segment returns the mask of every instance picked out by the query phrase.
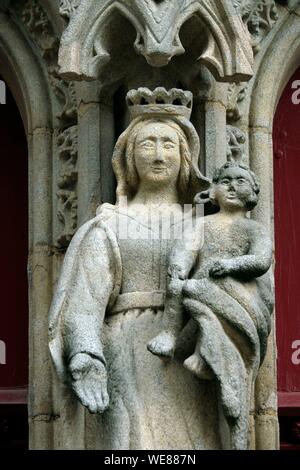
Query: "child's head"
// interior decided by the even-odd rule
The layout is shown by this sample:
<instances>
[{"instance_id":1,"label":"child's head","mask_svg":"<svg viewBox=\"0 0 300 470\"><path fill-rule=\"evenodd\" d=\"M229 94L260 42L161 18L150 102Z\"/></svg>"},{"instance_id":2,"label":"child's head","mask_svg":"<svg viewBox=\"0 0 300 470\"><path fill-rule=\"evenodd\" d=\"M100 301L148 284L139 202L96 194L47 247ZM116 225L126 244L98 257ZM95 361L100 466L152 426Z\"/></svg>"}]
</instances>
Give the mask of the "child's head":
<instances>
[{"instance_id":1,"label":"child's head","mask_svg":"<svg viewBox=\"0 0 300 470\"><path fill-rule=\"evenodd\" d=\"M212 187L209 192L209 198L211 202L221 208L233 211L243 208L247 211L251 210L256 206L258 199L258 195L260 190L258 181L255 174L246 166L240 163L232 162L228 162L214 172Z\"/></svg>"}]
</instances>

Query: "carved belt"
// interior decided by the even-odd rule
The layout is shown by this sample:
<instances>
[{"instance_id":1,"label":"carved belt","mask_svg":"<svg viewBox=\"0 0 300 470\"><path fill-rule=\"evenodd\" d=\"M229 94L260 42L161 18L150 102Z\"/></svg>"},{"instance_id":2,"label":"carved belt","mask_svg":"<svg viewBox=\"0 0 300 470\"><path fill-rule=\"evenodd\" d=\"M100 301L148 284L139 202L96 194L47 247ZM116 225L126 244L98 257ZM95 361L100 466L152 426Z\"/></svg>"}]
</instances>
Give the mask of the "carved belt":
<instances>
[{"instance_id":1,"label":"carved belt","mask_svg":"<svg viewBox=\"0 0 300 470\"><path fill-rule=\"evenodd\" d=\"M110 316L127 310L139 308L143 309L150 308L163 308L165 303L165 291L153 291L151 292L133 292L121 294L118 297L115 303L109 312Z\"/></svg>"}]
</instances>

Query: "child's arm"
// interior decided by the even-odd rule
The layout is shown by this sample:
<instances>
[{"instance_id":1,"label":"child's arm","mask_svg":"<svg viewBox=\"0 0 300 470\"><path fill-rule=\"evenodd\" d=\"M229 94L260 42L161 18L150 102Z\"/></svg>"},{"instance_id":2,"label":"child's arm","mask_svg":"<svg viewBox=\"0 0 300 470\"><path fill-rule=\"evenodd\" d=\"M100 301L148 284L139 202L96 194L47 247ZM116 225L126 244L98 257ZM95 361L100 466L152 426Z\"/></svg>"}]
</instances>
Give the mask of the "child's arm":
<instances>
[{"instance_id":1,"label":"child's arm","mask_svg":"<svg viewBox=\"0 0 300 470\"><path fill-rule=\"evenodd\" d=\"M253 221L249 220L247 229L250 243L251 244L247 255L216 261L210 271L210 275L214 277L220 277L228 275L240 275L247 278L255 278L261 276L267 272L271 265L272 261L272 243L263 226Z\"/></svg>"},{"instance_id":2,"label":"child's arm","mask_svg":"<svg viewBox=\"0 0 300 470\"><path fill-rule=\"evenodd\" d=\"M178 239L175 243L170 255L169 260L168 274L171 279L179 279L183 280L188 278L189 274L195 263L198 256L198 250L186 249L186 243Z\"/></svg>"},{"instance_id":3,"label":"child's arm","mask_svg":"<svg viewBox=\"0 0 300 470\"><path fill-rule=\"evenodd\" d=\"M168 273L171 279L179 279L183 280L188 278L190 273L196 262L204 242L204 223L202 218L196 221L195 227L191 226L183 236L175 241L169 256L168 269Z\"/></svg>"}]
</instances>

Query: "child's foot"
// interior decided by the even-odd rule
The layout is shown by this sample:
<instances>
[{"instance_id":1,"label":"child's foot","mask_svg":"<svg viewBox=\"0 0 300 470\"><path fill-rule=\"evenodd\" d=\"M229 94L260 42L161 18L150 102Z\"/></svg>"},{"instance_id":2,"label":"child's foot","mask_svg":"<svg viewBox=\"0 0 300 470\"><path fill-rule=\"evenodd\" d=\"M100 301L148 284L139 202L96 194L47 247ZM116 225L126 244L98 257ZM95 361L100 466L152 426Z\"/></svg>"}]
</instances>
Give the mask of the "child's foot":
<instances>
[{"instance_id":1,"label":"child's foot","mask_svg":"<svg viewBox=\"0 0 300 470\"><path fill-rule=\"evenodd\" d=\"M147 344L147 349L153 354L159 356L163 358L173 358L175 350L176 340L175 336L167 331L163 331L153 339Z\"/></svg>"},{"instance_id":2,"label":"child's foot","mask_svg":"<svg viewBox=\"0 0 300 470\"><path fill-rule=\"evenodd\" d=\"M213 374L211 370L203 359L197 354L193 354L193 355L186 359L183 364L185 368L201 379L206 380L213 380Z\"/></svg>"}]
</instances>

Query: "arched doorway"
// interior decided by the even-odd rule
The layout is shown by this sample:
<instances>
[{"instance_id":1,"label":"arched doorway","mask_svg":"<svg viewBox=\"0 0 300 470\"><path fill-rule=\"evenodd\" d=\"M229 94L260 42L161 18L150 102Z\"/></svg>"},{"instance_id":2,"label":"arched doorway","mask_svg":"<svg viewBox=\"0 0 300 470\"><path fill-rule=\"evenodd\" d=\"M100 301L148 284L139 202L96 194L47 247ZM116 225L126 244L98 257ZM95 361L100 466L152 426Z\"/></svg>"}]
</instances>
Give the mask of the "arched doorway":
<instances>
[{"instance_id":1,"label":"arched doorway","mask_svg":"<svg viewBox=\"0 0 300 470\"><path fill-rule=\"evenodd\" d=\"M300 171L300 69L299 67L283 91L275 114L273 134L274 144L274 202L276 265L275 271L276 293L276 328L278 352L278 388L280 427L282 448L294 447L300 449L300 283L300 183L299 179Z\"/></svg>"},{"instance_id":2,"label":"arched doorway","mask_svg":"<svg viewBox=\"0 0 300 470\"><path fill-rule=\"evenodd\" d=\"M2 227L0 234L2 252L1 257L1 305L0 342L1 347L0 362L0 448L26 448L28 444L28 424L27 401L28 375L28 293L27 270L28 242L28 156L27 143L22 120L17 106L9 89L0 75L1 90L0 123L1 161L0 184L0 199L2 203Z\"/></svg>"}]
</instances>

